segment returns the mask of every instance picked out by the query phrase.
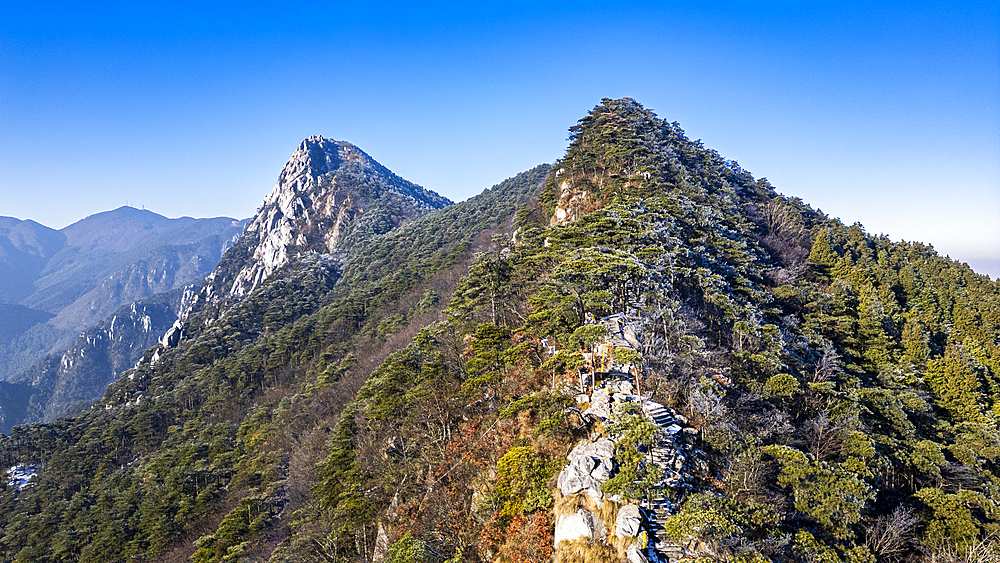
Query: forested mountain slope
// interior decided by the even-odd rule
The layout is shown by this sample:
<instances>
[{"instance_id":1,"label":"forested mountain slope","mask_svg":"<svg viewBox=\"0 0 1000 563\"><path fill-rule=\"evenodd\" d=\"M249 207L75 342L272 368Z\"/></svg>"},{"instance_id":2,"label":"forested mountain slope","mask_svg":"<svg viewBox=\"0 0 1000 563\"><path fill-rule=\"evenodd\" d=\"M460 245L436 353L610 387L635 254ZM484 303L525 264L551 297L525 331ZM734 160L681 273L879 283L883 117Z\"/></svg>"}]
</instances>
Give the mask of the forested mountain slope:
<instances>
[{"instance_id":1,"label":"forested mountain slope","mask_svg":"<svg viewBox=\"0 0 1000 563\"><path fill-rule=\"evenodd\" d=\"M1000 286L920 244L891 242L825 216L753 176L627 98L604 101L574 126L565 158L514 177L468 201L320 246L310 240L240 298L203 298L169 349L155 348L91 410L54 424L19 427L0 443L3 464L38 473L26 488L12 479L0 493L0 551L11 561L605 561L667 558L709 561L994 561L996 556L1000 377ZM667 476L657 459L667 414L686 441ZM229 295L254 250L228 252L218 272ZM586 491L571 486L564 473L581 459L600 460Z\"/></svg>"},{"instance_id":2,"label":"forested mountain slope","mask_svg":"<svg viewBox=\"0 0 1000 563\"><path fill-rule=\"evenodd\" d=\"M134 366L148 348L156 344L164 333L174 324L183 308L184 300L198 285L193 285L157 295L120 307L112 316L84 331L62 354L50 354L25 371L0 384L5 393L0 394L0 433L8 434L14 425L40 421L50 421L75 409L86 408L93 401L103 396L109 384L121 373Z\"/></svg>"},{"instance_id":3,"label":"forested mountain slope","mask_svg":"<svg viewBox=\"0 0 1000 563\"><path fill-rule=\"evenodd\" d=\"M0 379L14 378L48 354L62 354L82 332L111 317L119 307L182 287L207 275L243 229L244 223L230 218L195 219L188 217L170 219L146 210L122 207L111 211L95 214L57 231L29 221L0 217Z\"/></svg>"},{"instance_id":4,"label":"forested mountain slope","mask_svg":"<svg viewBox=\"0 0 1000 563\"><path fill-rule=\"evenodd\" d=\"M373 234L380 217L361 218L336 254L306 250L295 254L262 285L228 307L192 309L183 338L174 348L151 350L138 368L112 385L102 402L76 418L15 429L2 442L5 468L19 463L41 468L33 487L4 490L1 545L8 560L82 560L105 561L136 557L153 560L191 554L194 540L215 530L228 511L252 501L253 526L232 532L253 541L244 548L258 555L273 548L271 541L287 535L293 512L308 500L315 474L312 465L324 458L323 444L344 403L382 359L443 307L473 255L512 216L515 205L537 190L547 168L543 166L502 184L469 201L444 209L382 235ZM216 271L234 271L245 258L239 246L232 248ZM247 441L250 428L258 437ZM224 308L221 318L210 316ZM49 542L34 541L44 534Z\"/></svg>"}]
</instances>

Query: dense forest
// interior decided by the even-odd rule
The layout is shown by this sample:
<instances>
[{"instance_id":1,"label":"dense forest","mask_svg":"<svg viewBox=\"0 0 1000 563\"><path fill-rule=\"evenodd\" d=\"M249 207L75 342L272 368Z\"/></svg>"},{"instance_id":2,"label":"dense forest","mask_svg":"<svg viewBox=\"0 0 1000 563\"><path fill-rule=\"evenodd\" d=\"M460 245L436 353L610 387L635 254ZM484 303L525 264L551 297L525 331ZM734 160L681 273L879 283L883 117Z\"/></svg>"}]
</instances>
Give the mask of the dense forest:
<instances>
[{"instance_id":1,"label":"dense forest","mask_svg":"<svg viewBox=\"0 0 1000 563\"><path fill-rule=\"evenodd\" d=\"M998 561L1000 502L1000 284L919 244L876 237L788 197L628 98L603 101L572 128L566 157L516 176L465 202L428 213L388 232L360 230L333 253L306 249L237 304L193 312L176 347L152 349L87 411L52 423L17 427L0 441L0 464L33 478L0 482L0 555L7 561L268 561L501 562L667 560L755 562ZM611 444L599 491L567 492L564 474L579 450ZM653 456L662 433L649 413L651 403L669 411L685 453L670 475ZM593 535L555 543L572 515L587 515ZM643 532L622 533L624 517L639 513ZM244 260L234 249L219 266Z\"/></svg>"}]
</instances>

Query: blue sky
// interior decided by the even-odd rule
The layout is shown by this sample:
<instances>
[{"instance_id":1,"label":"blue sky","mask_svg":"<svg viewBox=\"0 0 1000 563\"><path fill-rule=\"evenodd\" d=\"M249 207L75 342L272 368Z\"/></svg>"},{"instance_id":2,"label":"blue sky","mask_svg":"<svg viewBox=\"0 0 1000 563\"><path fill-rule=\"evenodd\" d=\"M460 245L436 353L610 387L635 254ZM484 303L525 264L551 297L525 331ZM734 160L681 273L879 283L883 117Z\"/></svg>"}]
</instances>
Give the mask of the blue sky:
<instances>
[{"instance_id":1,"label":"blue sky","mask_svg":"<svg viewBox=\"0 0 1000 563\"><path fill-rule=\"evenodd\" d=\"M156 7L125 3L6 2L0 22L0 215L29 218L58 229L84 216L130 203L169 216L251 216L300 139L315 134L353 142L399 175L460 201L516 173L564 155L568 128L604 97L630 96L758 176L849 224L859 220L871 233L924 242L996 279L1000 274L1000 11L987 3L670 3L525 2L483 7L354 2L216 3L175 2Z\"/></svg>"}]
</instances>

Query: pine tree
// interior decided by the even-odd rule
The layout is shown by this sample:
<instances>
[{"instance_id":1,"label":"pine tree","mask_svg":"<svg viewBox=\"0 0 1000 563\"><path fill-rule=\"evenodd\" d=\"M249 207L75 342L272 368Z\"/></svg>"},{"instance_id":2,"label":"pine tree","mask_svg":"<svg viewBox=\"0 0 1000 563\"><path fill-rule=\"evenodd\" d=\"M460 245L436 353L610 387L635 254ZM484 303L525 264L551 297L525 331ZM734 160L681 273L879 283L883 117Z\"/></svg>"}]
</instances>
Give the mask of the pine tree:
<instances>
[{"instance_id":1,"label":"pine tree","mask_svg":"<svg viewBox=\"0 0 1000 563\"><path fill-rule=\"evenodd\" d=\"M833 268L838 263L838 257L831 244L831 237L828 231L824 229L818 234L813 242L812 248L806 262L818 276L825 278L829 278Z\"/></svg>"}]
</instances>

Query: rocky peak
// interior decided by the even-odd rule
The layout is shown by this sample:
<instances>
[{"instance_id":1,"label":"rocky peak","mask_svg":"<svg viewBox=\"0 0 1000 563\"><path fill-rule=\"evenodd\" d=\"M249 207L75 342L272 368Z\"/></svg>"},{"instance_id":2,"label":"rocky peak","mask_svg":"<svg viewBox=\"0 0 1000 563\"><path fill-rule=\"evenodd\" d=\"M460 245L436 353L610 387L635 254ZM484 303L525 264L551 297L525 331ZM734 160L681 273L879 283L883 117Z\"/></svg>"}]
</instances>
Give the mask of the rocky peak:
<instances>
[{"instance_id":1,"label":"rocky peak","mask_svg":"<svg viewBox=\"0 0 1000 563\"><path fill-rule=\"evenodd\" d=\"M311 136L301 142L279 174L277 182L247 226L242 237L211 275L195 303L240 301L269 276L303 251L330 253L341 247L346 236L357 231L358 236L377 235L427 212L451 204L450 200L397 176L357 147L347 142L330 140L321 136ZM363 216L372 220L358 222Z\"/></svg>"},{"instance_id":2,"label":"rocky peak","mask_svg":"<svg viewBox=\"0 0 1000 563\"><path fill-rule=\"evenodd\" d=\"M296 188L305 187L307 177L314 181L321 175L337 169L341 163L340 151L351 152L355 147L348 143L329 140L321 136L311 136L302 141L282 170L278 179L278 185L284 185Z\"/></svg>"}]
</instances>

